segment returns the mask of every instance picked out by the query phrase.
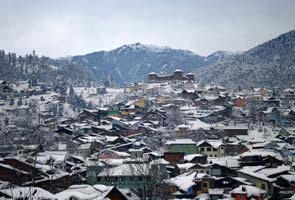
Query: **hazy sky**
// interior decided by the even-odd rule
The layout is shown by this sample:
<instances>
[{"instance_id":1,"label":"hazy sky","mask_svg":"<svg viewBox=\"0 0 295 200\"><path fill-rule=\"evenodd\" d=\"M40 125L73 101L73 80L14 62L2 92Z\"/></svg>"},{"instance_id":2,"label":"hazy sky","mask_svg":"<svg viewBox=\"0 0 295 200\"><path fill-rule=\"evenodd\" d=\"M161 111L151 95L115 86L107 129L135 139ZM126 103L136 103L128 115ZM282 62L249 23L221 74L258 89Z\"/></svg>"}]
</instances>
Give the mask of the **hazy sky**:
<instances>
[{"instance_id":1,"label":"hazy sky","mask_svg":"<svg viewBox=\"0 0 295 200\"><path fill-rule=\"evenodd\" d=\"M217 50L223 50L236 51L245 50L295 28L295 0L289 0L158 0L70 0L0 0L0 49L23 54L30 53L34 48L39 55L45 55L53 57L60 57L71 55L83 54L101 50L109 50L123 45L137 42L190 50L201 55L207 55Z\"/></svg>"}]
</instances>

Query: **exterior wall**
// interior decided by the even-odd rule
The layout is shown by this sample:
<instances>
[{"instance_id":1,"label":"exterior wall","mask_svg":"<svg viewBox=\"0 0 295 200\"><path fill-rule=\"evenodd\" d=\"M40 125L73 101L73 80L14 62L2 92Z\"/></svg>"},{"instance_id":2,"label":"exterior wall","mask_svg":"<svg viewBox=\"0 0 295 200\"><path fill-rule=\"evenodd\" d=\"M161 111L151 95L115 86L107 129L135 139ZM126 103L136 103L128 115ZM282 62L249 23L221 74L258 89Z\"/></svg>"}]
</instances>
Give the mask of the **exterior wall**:
<instances>
[{"instance_id":1,"label":"exterior wall","mask_svg":"<svg viewBox=\"0 0 295 200\"><path fill-rule=\"evenodd\" d=\"M175 166L179 161L184 159L184 153L182 152L164 152L164 159L170 163L170 165L171 165Z\"/></svg>"},{"instance_id":2,"label":"exterior wall","mask_svg":"<svg viewBox=\"0 0 295 200\"><path fill-rule=\"evenodd\" d=\"M212 168L211 170L211 174L210 175L219 177L220 175L221 177L221 170L217 168Z\"/></svg>"},{"instance_id":3,"label":"exterior wall","mask_svg":"<svg viewBox=\"0 0 295 200\"><path fill-rule=\"evenodd\" d=\"M191 133L189 128L178 128L178 130L176 130L176 136L179 137L186 136L190 134Z\"/></svg>"},{"instance_id":4,"label":"exterior wall","mask_svg":"<svg viewBox=\"0 0 295 200\"><path fill-rule=\"evenodd\" d=\"M246 129L239 128L241 129L237 128L235 129L225 129L224 132L225 136L229 136L232 137L230 136L243 135L248 135L248 129L244 128Z\"/></svg>"},{"instance_id":5,"label":"exterior wall","mask_svg":"<svg viewBox=\"0 0 295 200\"><path fill-rule=\"evenodd\" d=\"M203 181L199 181L197 182L198 188L197 192L196 190L196 195L198 195L202 193L208 193L208 190L214 187L214 185L212 181L213 180L201 180Z\"/></svg>"},{"instance_id":6,"label":"exterior wall","mask_svg":"<svg viewBox=\"0 0 295 200\"><path fill-rule=\"evenodd\" d=\"M221 146L217 149L212 148L214 147L208 146L203 146L196 148L198 149L198 153L204 154L208 156L209 157L224 157L225 155L225 149L223 145ZM201 148L205 148L203 150L203 152Z\"/></svg>"},{"instance_id":7,"label":"exterior wall","mask_svg":"<svg viewBox=\"0 0 295 200\"><path fill-rule=\"evenodd\" d=\"M101 184L105 185L116 186L122 188L138 188L151 187L152 185L152 177L150 176L109 176L105 177L97 177L97 184Z\"/></svg>"},{"instance_id":8,"label":"exterior wall","mask_svg":"<svg viewBox=\"0 0 295 200\"><path fill-rule=\"evenodd\" d=\"M171 144L170 146L170 150L173 152L183 152L186 154L184 155L191 154L195 154L197 153L197 149L195 144Z\"/></svg>"},{"instance_id":9,"label":"exterior wall","mask_svg":"<svg viewBox=\"0 0 295 200\"><path fill-rule=\"evenodd\" d=\"M21 184L25 182L31 181L32 174L25 174L21 173L16 170L12 170L5 167L0 166L0 180L2 181L6 181L17 184Z\"/></svg>"},{"instance_id":10,"label":"exterior wall","mask_svg":"<svg viewBox=\"0 0 295 200\"><path fill-rule=\"evenodd\" d=\"M200 168L202 167L195 167L193 168L195 172L196 171L198 173L205 173L211 176L212 174L212 172L210 168L208 167Z\"/></svg>"},{"instance_id":11,"label":"exterior wall","mask_svg":"<svg viewBox=\"0 0 295 200\"><path fill-rule=\"evenodd\" d=\"M248 179L249 181L250 182L254 184L254 186L266 191L266 192L268 195L272 195L272 187L271 189L270 184L266 181L264 181L260 179L253 177L243 173L239 173L238 171L238 177L240 177Z\"/></svg>"},{"instance_id":12,"label":"exterior wall","mask_svg":"<svg viewBox=\"0 0 295 200\"><path fill-rule=\"evenodd\" d=\"M249 200L250 198L248 198L246 194L232 194L231 196L236 200ZM251 199L259 200L263 200L264 198L262 194L261 196L253 197L251 197Z\"/></svg>"},{"instance_id":13,"label":"exterior wall","mask_svg":"<svg viewBox=\"0 0 295 200\"><path fill-rule=\"evenodd\" d=\"M247 200L247 196L244 194L232 194L232 197L236 200Z\"/></svg>"}]
</instances>

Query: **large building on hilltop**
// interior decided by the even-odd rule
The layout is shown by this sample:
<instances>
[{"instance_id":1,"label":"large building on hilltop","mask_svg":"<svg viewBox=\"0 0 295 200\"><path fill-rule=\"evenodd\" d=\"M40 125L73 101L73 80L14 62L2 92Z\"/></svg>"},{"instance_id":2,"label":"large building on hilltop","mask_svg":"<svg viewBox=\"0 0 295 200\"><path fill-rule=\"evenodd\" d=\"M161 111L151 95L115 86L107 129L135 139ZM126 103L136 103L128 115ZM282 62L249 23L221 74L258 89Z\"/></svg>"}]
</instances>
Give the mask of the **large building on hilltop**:
<instances>
[{"instance_id":1,"label":"large building on hilltop","mask_svg":"<svg viewBox=\"0 0 295 200\"><path fill-rule=\"evenodd\" d=\"M190 73L184 75L182 70L178 70L180 69L176 70L175 70L172 75L159 75L156 73L152 72L148 74L148 82L151 83L155 83L169 81L180 81L187 80L194 81L195 79L195 78L194 74Z\"/></svg>"}]
</instances>

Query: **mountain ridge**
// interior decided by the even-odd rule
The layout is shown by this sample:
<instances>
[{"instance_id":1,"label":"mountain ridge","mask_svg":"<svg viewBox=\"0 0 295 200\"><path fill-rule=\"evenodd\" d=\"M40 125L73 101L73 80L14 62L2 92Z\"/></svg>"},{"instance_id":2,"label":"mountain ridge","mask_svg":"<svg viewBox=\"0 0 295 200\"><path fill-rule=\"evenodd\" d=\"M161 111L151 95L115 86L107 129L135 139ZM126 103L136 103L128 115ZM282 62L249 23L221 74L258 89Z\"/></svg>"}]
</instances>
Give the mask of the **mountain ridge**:
<instances>
[{"instance_id":1,"label":"mountain ridge","mask_svg":"<svg viewBox=\"0 0 295 200\"><path fill-rule=\"evenodd\" d=\"M154 45L146 45L139 43L124 45L109 51L100 51L78 56L73 56L71 60L74 63L79 65L91 73L95 74L100 79L104 79L107 77L117 81L120 84L134 82L139 82L146 79L147 73L154 72L161 74L168 74L179 68L185 72L192 72L198 67L202 67L219 61L218 58L201 56L189 50L175 49L166 46L162 47ZM222 58L228 57L227 53L223 53Z\"/></svg>"},{"instance_id":2,"label":"mountain ridge","mask_svg":"<svg viewBox=\"0 0 295 200\"><path fill-rule=\"evenodd\" d=\"M244 52L232 52L219 50L207 56L201 56L189 50L176 49L165 46L148 45L139 43L126 44L114 49L107 51L99 51L90 53L83 55L72 56L56 59L45 57L36 58L37 60L32 62L32 54L25 57L17 56L9 53L5 55L4 51L1 51L0 74L1 79L9 78L13 81L32 77L33 67L37 61L37 70L35 74L39 74L40 81L54 82L57 77L67 80L68 83L76 83L75 77L78 77L79 82L98 81L103 84L111 82L115 84L122 85L126 83L139 82L147 79L147 74L151 72L155 72L159 74L170 74L177 69L182 69L184 73L193 72L196 74L196 80L201 82L218 84L232 89L252 87L272 87L276 86L283 87L292 84L295 76L295 30L292 30L268 41L258 45ZM8 73L10 76L3 76ZM48 71L48 75L44 72Z\"/></svg>"},{"instance_id":3,"label":"mountain ridge","mask_svg":"<svg viewBox=\"0 0 295 200\"><path fill-rule=\"evenodd\" d=\"M212 82L234 89L252 87L267 87L269 88L277 86L282 87L292 84L295 76L295 29L282 34L277 37L250 49L241 54L236 55L226 60L210 65L205 68L195 69L196 77L198 81L209 83Z\"/></svg>"}]
</instances>

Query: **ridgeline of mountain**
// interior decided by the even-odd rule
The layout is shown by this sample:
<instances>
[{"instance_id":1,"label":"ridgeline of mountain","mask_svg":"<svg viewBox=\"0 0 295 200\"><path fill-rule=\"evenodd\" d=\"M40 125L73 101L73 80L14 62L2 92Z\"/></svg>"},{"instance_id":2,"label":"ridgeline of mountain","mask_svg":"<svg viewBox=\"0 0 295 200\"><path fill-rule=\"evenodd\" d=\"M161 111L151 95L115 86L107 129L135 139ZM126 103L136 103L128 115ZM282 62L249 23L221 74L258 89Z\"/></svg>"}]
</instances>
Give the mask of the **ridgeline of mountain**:
<instances>
[{"instance_id":1,"label":"ridgeline of mountain","mask_svg":"<svg viewBox=\"0 0 295 200\"><path fill-rule=\"evenodd\" d=\"M196 77L198 81L209 83L213 82L232 89L252 87L266 87L271 88L276 86L285 88L295 83L295 30L283 34L269 41L255 47L243 53L230 57L232 58L225 59L212 65L196 69Z\"/></svg>"},{"instance_id":2,"label":"ridgeline of mountain","mask_svg":"<svg viewBox=\"0 0 295 200\"><path fill-rule=\"evenodd\" d=\"M2 49L0 52L0 79L6 80L12 82L19 80L29 80L35 77L39 81L48 83L53 85L64 84L84 85L94 81L104 82L111 81L120 85L133 82L140 82L147 79L147 73L154 72L161 74L170 74L176 69L182 69L185 73L195 71L197 81L209 83L213 82L232 89L254 87L287 87L294 84L295 70L295 31L293 30L278 37L242 53L235 53L224 51L218 51L206 57L197 55L190 51L150 45L145 45L138 43L128 45L124 45L116 49L109 51L101 51L88 54L59 59L53 59L46 57L39 57L35 55L28 55L24 57L11 53L6 54Z\"/></svg>"},{"instance_id":3,"label":"ridgeline of mountain","mask_svg":"<svg viewBox=\"0 0 295 200\"><path fill-rule=\"evenodd\" d=\"M150 45L144 45L136 42L135 44L125 45L110 51L101 51L79 56L72 57L71 62L81 66L100 80L111 79L120 84L134 82L139 82L146 79L148 73L153 72L161 74L170 74L176 69L180 69L186 72L192 72L197 68L203 66L207 66L227 57L232 54L221 51L208 57L199 56L190 51L186 50L173 49L168 47L161 47Z\"/></svg>"},{"instance_id":4,"label":"ridgeline of mountain","mask_svg":"<svg viewBox=\"0 0 295 200\"><path fill-rule=\"evenodd\" d=\"M38 57L37 55L31 54L24 56L18 56L14 53L7 53L6 54L4 50L0 50L0 80L5 80L11 83L18 81L31 81L35 80L39 82L43 82L54 87L59 87L63 85L72 84L86 84L92 81L96 81L95 77L94 77L86 71L80 68L80 66L74 64L65 59L60 59L56 60L46 57Z\"/></svg>"}]
</instances>

